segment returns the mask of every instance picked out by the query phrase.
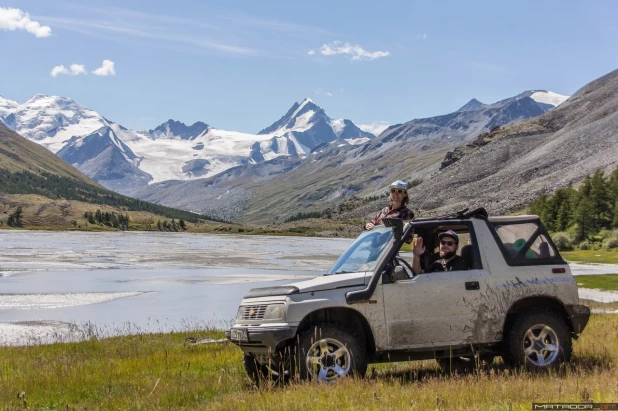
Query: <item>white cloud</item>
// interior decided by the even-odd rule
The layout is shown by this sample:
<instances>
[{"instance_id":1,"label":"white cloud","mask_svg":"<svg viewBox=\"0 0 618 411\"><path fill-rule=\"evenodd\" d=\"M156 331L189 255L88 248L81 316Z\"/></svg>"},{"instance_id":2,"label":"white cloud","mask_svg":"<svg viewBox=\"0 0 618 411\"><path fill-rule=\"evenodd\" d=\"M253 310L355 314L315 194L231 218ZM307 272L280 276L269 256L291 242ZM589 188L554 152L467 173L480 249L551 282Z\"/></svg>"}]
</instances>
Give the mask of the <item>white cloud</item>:
<instances>
[{"instance_id":1,"label":"white cloud","mask_svg":"<svg viewBox=\"0 0 618 411\"><path fill-rule=\"evenodd\" d=\"M84 65L76 64L71 64L68 69L64 65L60 65L53 67L50 73L51 76L54 77L58 76L60 74L75 76L82 74L87 74L87 72Z\"/></svg>"},{"instance_id":2,"label":"white cloud","mask_svg":"<svg viewBox=\"0 0 618 411\"><path fill-rule=\"evenodd\" d=\"M74 76L81 74L87 74L86 70L84 65L76 64L71 64L70 69L70 74Z\"/></svg>"},{"instance_id":3,"label":"white cloud","mask_svg":"<svg viewBox=\"0 0 618 411\"><path fill-rule=\"evenodd\" d=\"M106 76L115 75L115 64L113 61L109 60L105 59L107 60L103 60L102 65L100 68L95 69L92 73L98 76Z\"/></svg>"},{"instance_id":4,"label":"white cloud","mask_svg":"<svg viewBox=\"0 0 618 411\"><path fill-rule=\"evenodd\" d=\"M361 130L369 132L377 136L378 135L384 131L390 124L389 122L385 121L374 121L373 123L369 124L358 124L358 126Z\"/></svg>"},{"instance_id":5,"label":"white cloud","mask_svg":"<svg viewBox=\"0 0 618 411\"><path fill-rule=\"evenodd\" d=\"M333 94L328 92L326 92L325 95L331 97L333 96Z\"/></svg>"},{"instance_id":6,"label":"white cloud","mask_svg":"<svg viewBox=\"0 0 618 411\"><path fill-rule=\"evenodd\" d=\"M38 38L51 37L52 33L50 26L41 26L41 24L36 21L31 20L29 14L24 12L19 9L11 8L6 8L0 7L0 29L12 31L17 29L26 31L34 35Z\"/></svg>"},{"instance_id":7,"label":"white cloud","mask_svg":"<svg viewBox=\"0 0 618 411\"><path fill-rule=\"evenodd\" d=\"M59 65L52 68L50 75L53 77L55 77L60 74L70 74L64 65Z\"/></svg>"},{"instance_id":8,"label":"white cloud","mask_svg":"<svg viewBox=\"0 0 618 411\"><path fill-rule=\"evenodd\" d=\"M427 39L427 34L425 33L419 33L421 34L417 34L416 38L418 39L422 39L423 40Z\"/></svg>"},{"instance_id":9,"label":"white cloud","mask_svg":"<svg viewBox=\"0 0 618 411\"><path fill-rule=\"evenodd\" d=\"M324 44L320 49L320 53L325 56L329 56L342 54L347 56L354 61L373 60L384 57L389 56L391 52L385 51L377 51L371 52L364 50L361 46L348 43L342 43L339 41L335 41L329 44Z\"/></svg>"},{"instance_id":10,"label":"white cloud","mask_svg":"<svg viewBox=\"0 0 618 411\"><path fill-rule=\"evenodd\" d=\"M313 55L315 54L315 50L311 49L310 49L307 54L309 55Z\"/></svg>"}]
</instances>

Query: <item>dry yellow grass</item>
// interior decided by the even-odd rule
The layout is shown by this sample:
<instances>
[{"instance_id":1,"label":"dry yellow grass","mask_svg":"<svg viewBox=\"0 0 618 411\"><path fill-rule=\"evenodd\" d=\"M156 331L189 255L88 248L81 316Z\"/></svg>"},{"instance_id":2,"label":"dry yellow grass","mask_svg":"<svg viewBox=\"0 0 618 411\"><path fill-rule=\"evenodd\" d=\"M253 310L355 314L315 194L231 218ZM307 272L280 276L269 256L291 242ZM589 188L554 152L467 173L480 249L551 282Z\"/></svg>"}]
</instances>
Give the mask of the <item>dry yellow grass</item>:
<instances>
[{"instance_id":1,"label":"dry yellow grass","mask_svg":"<svg viewBox=\"0 0 618 411\"><path fill-rule=\"evenodd\" d=\"M345 410L366 409L384 410L399 409L426 410L531 410L531 402L612 402L618 400L618 315L593 315L589 326L574 346L573 360L560 371L536 374L508 368L497 362L487 369L464 375L446 375L439 371L434 361L410 362L372 365L366 378L345 380L337 384L295 383L282 387L268 387L258 390L251 383L242 368L240 350L233 345L224 343L193 345L185 343L186 336L221 338L222 332L206 331L187 333L142 335L105 339L94 338L87 342L41 346L0 348L0 405L9 409L163 409L284 410L329 409Z\"/></svg>"}]
</instances>

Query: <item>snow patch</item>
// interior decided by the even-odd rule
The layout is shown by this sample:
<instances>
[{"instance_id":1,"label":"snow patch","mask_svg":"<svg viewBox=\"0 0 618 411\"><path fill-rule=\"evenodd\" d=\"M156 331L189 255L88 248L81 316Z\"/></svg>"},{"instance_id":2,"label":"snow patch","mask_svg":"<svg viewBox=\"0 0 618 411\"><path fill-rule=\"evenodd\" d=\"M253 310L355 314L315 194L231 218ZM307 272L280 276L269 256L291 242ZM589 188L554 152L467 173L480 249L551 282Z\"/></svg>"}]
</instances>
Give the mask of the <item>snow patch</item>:
<instances>
[{"instance_id":1,"label":"snow patch","mask_svg":"<svg viewBox=\"0 0 618 411\"><path fill-rule=\"evenodd\" d=\"M330 124L333 129L338 138L340 136L342 132L345 127L345 123L344 119L337 119L331 121Z\"/></svg>"},{"instance_id":2,"label":"snow patch","mask_svg":"<svg viewBox=\"0 0 618 411\"><path fill-rule=\"evenodd\" d=\"M558 106L568 99L570 96L561 95L550 91L537 91L530 96L532 99L539 103L547 104L552 105L556 108Z\"/></svg>"},{"instance_id":3,"label":"snow patch","mask_svg":"<svg viewBox=\"0 0 618 411\"><path fill-rule=\"evenodd\" d=\"M358 138L353 138L345 139L346 142L351 145L360 145L365 143L371 140L370 138L366 137L362 137Z\"/></svg>"}]
</instances>

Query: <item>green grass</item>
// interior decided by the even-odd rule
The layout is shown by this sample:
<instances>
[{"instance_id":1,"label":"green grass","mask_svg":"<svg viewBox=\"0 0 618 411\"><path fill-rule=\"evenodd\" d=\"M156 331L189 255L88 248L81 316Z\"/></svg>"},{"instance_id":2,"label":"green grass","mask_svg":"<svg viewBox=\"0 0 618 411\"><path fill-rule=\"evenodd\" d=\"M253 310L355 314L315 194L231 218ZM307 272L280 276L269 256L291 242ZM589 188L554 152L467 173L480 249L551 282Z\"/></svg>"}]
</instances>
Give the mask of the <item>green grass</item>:
<instances>
[{"instance_id":1,"label":"green grass","mask_svg":"<svg viewBox=\"0 0 618 411\"><path fill-rule=\"evenodd\" d=\"M574 346L574 355L571 362L562 372L534 374L506 368L498 361L489 369L465 375L448 376L438 370L435 361L409 362L371 365L365 379L349 379L338 384L296 383L283 387L267 387L257 390L246 376L242 366L242 353L235 345L224 343L196 345L186 343L187 336L221 338L223 333L215 331L142 335L39 346L0 348L0 409L147 409L213 409L242 410L283 409L384 409L445 410L449 409L530 410L532 402L578 402L590 400L597 402L614 402L618 395L618 315L593 315L587 328Z\"/></svg>"},{"instance_id":2,"label":"green grass","mask_svg":"<svg viewBox=\"0 0 618 411\"><path fill-rule=\"evenodd\" d=\"M586 275L576 276L575 278L579 287L606 290L611 290L618 291L618 274L607 274L605 275Z\"/></svg>"},{"instance_id":3,"label":"green grass","mask_svg":"<svg viewBox=\"0 0 618 411\"><path fill-rule=\"evenodd\" d=\"M602 264L618 264L618 250L576 250L574 251L561 251L560 253L567 261L572 262L597 263Z\"/></svg>"}]
</instances>

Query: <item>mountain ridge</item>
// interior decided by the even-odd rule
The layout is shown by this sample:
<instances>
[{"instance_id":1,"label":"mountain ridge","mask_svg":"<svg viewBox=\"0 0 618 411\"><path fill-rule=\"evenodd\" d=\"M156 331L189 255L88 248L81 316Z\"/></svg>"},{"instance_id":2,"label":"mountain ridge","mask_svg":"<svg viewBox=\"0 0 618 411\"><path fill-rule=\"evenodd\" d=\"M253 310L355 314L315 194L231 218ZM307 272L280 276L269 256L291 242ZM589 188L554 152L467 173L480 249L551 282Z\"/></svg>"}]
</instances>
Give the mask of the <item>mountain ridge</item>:
<instances>
[{"instance_id":1,"label":"mountain ridge","mask_svg":"<svg viewBox=\"0 0 618 411\"><path fill-rule=\"evenodd\" d=\"M235 166L267 161L280 156L301 157L309 154L315 146L341 138L343 144L359 144L374 136L361 130L349 119L334 120L327 116L323 109L308 99L295 103L286 115L289 123L276 128L270 133L256 135L218 129L200 121L188 126L181 122L171 119L148 131L136 131L128 129L79 104L70 98L37 94L22 104L4 98L0 99L0 121L34 141L43 145L109 188L126 193L145 185L172 179L189 180L212 176Z\"/></svg>"}]
</instances>

